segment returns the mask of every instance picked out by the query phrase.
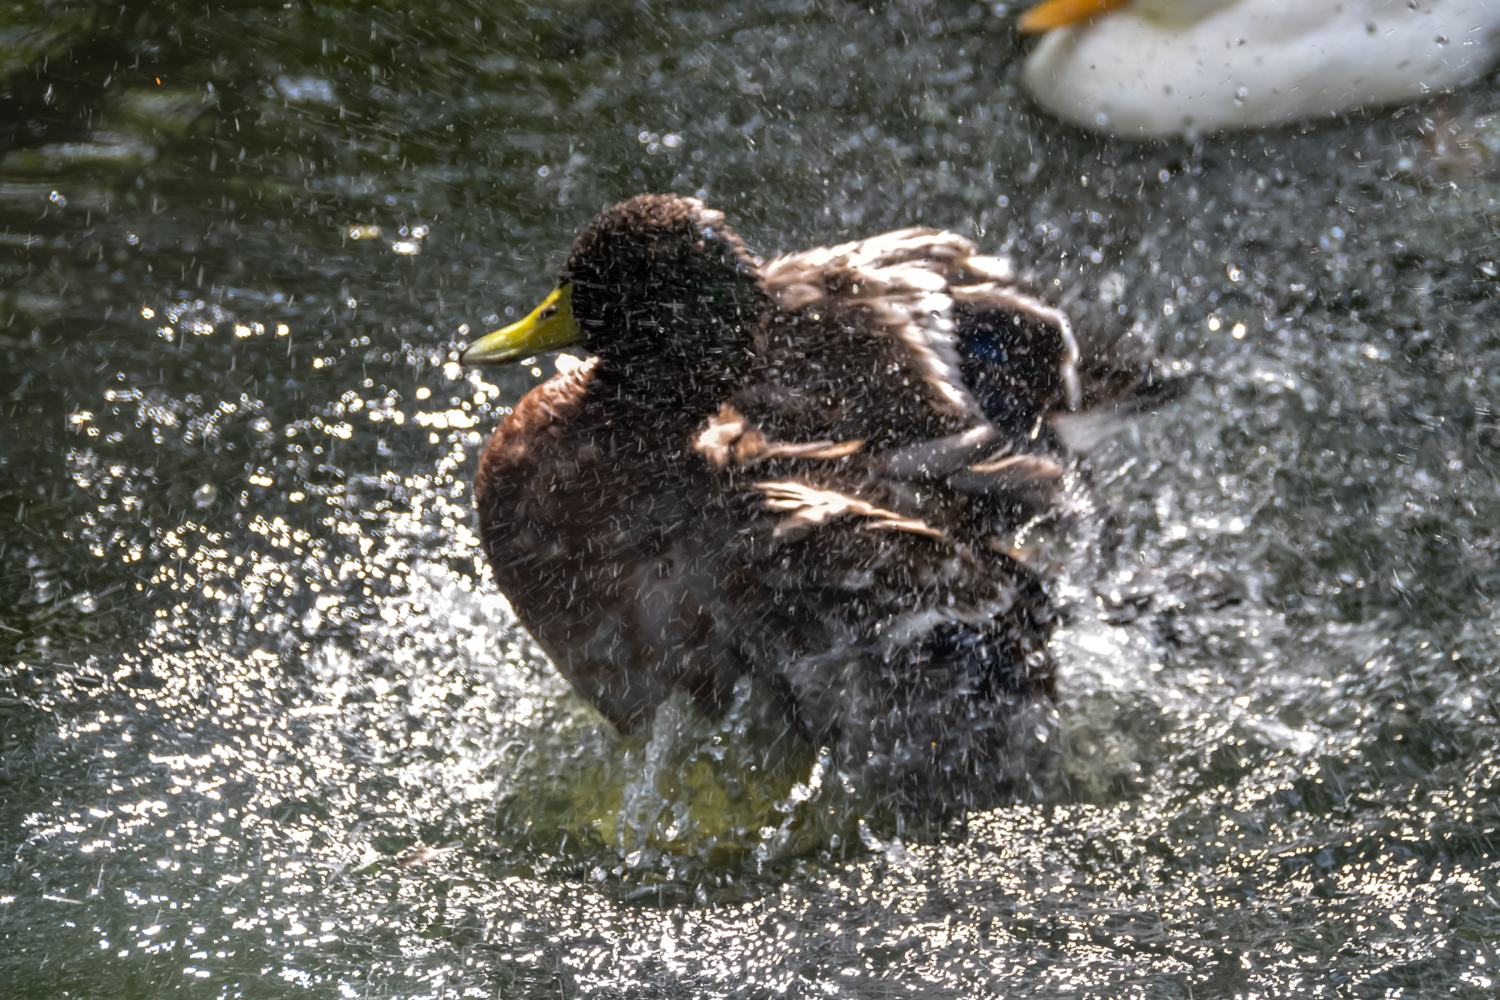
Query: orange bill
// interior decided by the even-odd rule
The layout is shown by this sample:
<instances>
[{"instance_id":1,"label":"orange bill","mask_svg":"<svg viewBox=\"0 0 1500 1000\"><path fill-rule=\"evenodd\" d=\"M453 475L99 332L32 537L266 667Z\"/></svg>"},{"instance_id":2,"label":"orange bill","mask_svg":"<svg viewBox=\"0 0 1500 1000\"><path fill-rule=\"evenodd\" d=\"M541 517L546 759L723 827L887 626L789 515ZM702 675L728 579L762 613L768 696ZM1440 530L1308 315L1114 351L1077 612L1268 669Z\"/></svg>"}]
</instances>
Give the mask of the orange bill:
<instances>
[{"instance_id":1,"label":"orange bill","mask_svg":"<svg viewBox=\"0 0 1500 1000\"><path fill-rule=\"evenodd\" d=\"M1017 30L1023 33L1038 33L1091 20L1126 4L1130 0L1044 0L1023 13L1016 23Z\"/></svg>"}]
</instances>

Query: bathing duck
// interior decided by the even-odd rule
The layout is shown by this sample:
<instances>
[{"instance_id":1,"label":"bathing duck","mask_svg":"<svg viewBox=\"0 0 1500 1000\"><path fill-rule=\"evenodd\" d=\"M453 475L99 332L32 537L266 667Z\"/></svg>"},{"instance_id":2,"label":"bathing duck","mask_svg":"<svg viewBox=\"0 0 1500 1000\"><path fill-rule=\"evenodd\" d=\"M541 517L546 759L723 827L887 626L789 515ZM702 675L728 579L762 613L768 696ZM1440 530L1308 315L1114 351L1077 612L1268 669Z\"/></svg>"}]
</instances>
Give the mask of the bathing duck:
<instances>
[{"instance_id":1,"label":"bathing duck","mask_svg":"<svg viewBox=\"0 0 1500 1000\"><path fill-rule=\"evenodd\" d=\"M1057 514L1078 479L1053 421L1117 394L1136 378L1132 369L1084 364L1069 317L1022 289L1005 260L979 255L968 239L919 228L763 261L751 254L719 213L690 198L642 195L603 211L579 236L551 294L525 319L473 342L461 357L466 364L494 364L577 344L592 357L562 356L558 375L526 394L495 432L482 454L475 487L482 545L497 582L520 619L579 693L622 729L639 728L670 693L681 688L709 713L721 709L738 677L751 674L776 693L801 732L851 766L875 767L920 792L941 776L971 776L995 765L1013 706L1051 694L1053 669L1046 647L1056 616L1044 579L1015 546L1019 527Z\"/></svg>"},{"instance_id":2,"label":"bathing duck","mask_svg":"<svg viewBox=\"0 0 1500 1000\"><path fill-rule=\"evenodd\" d=\"M1023 66L1023 80L1042 107L1075 124L1123 136L1150 137L1287 123L1349 110L1411 101L1468 84L1489 71L1500 55L1500 9L1483 0L1046 0L1025 12L1016 24L1021 32L1046 32Z\"/></svg>"}]
</instances>

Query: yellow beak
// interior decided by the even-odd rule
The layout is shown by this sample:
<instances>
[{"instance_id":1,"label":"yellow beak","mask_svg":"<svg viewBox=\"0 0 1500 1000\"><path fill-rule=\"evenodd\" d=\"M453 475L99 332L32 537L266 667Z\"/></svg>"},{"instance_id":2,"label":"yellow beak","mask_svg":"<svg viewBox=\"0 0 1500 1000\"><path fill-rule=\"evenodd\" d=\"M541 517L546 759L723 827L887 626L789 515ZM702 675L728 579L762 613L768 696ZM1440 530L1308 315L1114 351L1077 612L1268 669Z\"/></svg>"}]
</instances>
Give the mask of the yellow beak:
<instances>
[{"instance_id":1,"label":"yellow beak","mask_svg":"<svg viewBox=\"0 0 1500 1000\"><path fill-rule=\"evenodd\" d=\"M1015 24L1020 33L1038 33L1091 20L1124 5L1129 0L1044 0L1024 12Z\"/></svg>"},{"instance_id":2,"label":"yellow beak","mask_svg":"<svg viewBox=\"0 0 1500 1000\"><path fill-rule=\"evenodd\" d=\"M541 304L522 320L483 337L468 346L459 358L462 364L501 364L571 345L580 339L581 331L571 309L572 284L565 284L555 289Z\"/></svg>"}]
</instances>

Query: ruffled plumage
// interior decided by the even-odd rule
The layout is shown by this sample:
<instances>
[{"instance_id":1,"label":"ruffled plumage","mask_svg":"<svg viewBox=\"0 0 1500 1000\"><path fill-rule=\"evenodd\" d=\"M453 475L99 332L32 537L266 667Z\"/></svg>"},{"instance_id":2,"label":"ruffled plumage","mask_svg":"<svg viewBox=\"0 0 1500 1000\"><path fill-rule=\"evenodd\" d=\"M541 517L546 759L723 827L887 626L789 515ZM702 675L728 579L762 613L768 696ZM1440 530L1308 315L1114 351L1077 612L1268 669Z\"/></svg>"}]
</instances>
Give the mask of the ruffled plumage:
<instances>
[{"instance_id":1,"label":"ruffled plumage","mask_svg":"<svg viewBox=\"0 0 1500 1000\"><path fill-rule=\"evenodd\" d=\"M720 391L675 396L650 382L684 378L654 367L653 356L687 357L677 346L630 350L632 391L622 392L614 343L643 335L578 318L578 334L598 358L533 390L498 429L485 451L476 483L481 534L498 582L521 619L579 692L619 726L636 727L676 687L713 712L743 673L758 677L782 698L790 717L810 740L833 747L841 765L875 770L918 798L997 767L1014 707L1053 690L1047 642L1057 617L1044 580L1012 551L1018 527L1054 512L1076 472L1051 422L1129 386L1132 370L1090 374L1067 316L1024 291L1003 259L979 255L970 241L950 233L914 228L778 258L757 268L719 216L690 199L641 197L609 211L639 222L646 205L728 270L676 285L650 275L681 257L644 253L639 270L607 291L625 301L675 291L635 310L664 339L715 337L740 370L730 379L693 378ZM717 321L668 330L685 301L720 303ZM475 345L481 355L531 333L524 321ZM739 279L748 264L757 284L750 297ZM579 270L571 261L558 287L567 289Z\"/></svg>"}]
</instances>

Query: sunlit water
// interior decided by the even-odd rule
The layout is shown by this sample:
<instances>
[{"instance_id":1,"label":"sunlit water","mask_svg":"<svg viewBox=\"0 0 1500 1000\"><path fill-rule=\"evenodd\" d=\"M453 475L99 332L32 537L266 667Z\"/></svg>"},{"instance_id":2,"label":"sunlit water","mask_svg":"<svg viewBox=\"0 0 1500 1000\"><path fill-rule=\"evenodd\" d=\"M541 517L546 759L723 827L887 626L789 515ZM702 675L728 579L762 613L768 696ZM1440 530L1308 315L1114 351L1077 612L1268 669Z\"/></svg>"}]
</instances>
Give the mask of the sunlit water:
<instances>
[{"instance_id":1,"label":"sunlit water","mask_svg":"<svg viewBox=\"0 0 1500 1000\"><path fill-rule=\"evenodd\" d=\"M221 10L167 3L71 12L22 5L36 30L3 50L11 83L0 131L0 400L0 994L25 997L682 995L1291 997L1490 996L1498 964L1495 556L1500 540L1492 398L1500 375L1495 84L1435 104L1274 132L1141 146L1090 137L1039 116L1018 88L1010 11L967 5L775 5L742 14L584 3L527 13L457 4ZM1175 401L1095 447L1092 475L1124 526L1118 559L1065 572L1059 699L1017 738L1013 800L948 830L909 831L792 736L753 690L718 721L671 702L648 734L622 739L570 693L509 614L477 558L468 485L483 435L551 363L483 377L454 365L455 347L541 297L575 229L603 204L644 189L702 193L765 254L916 223L952 228L1015 260L1101 332L1128 332L1189 379Z\"/></svg>"}]
</instances>

